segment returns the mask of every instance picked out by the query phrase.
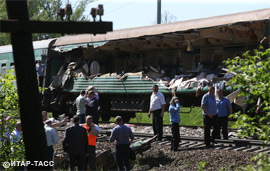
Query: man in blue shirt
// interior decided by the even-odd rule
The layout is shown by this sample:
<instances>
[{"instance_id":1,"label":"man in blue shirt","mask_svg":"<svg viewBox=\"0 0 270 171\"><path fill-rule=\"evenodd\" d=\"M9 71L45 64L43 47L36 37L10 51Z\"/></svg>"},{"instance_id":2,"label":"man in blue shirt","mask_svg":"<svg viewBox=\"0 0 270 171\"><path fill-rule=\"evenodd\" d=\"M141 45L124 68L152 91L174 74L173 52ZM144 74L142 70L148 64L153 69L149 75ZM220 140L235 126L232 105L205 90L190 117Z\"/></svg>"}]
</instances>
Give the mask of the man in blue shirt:
<instances>
[{"instance_id":1,"label":"man in blue shirt","mask_svg":"<svg viewBox=\"0 0 270 171\"><path fill-rule=\"evenodd\" d=\"M214 88L215 87L211 86L208 89L208 93L206 93L202 98L201 105L202 111L203 109L204 123L204 140L207 147L211 147L210 142L210 135L211 127L213 127L214 128L212 132L212 141L214 141L213 139L217 138L217 114L216 103L216 99L214 93Z\"/></svg>"},{"instance_id":2,"label":"man in blue shirt","mask_svg":"<svg viewBox=\"0 0 270 171\"><path fill-rule=\"evenodd\" d=\"M130 170L129 158L130 144L132 144L133 140L134 140L134 136L130 128L124 125L121 116L117 116L115 119L117 126L113 128L109 141L112 142L116 141L116 157L118 169L119 171L122 170Z\"/></svg>"},{"instance_id":3,"label":"man in blue shirt","mask_svg":"<svg viewBox=\"0 0 270 171\"><path fill-rule=\"evenodd\" d=\"M223 96L223 91L224 90L220 89L217 91L217 95L218 95L216 100L217 110L218 117L217 126L217 135L220 140L220 130L222 126L222 129L223 139L228 139L228 129L227 131L228 125L228 117L232 112L232 107L230 102L229 99Z\"/></svg>"},{"instance_id":4,"label":"man in blue shirt","mask_svg":"<svg viewBox=\"0 0 270 171\"><path fill-rule=\"evenodd\" d=\"M178 98L175 96L171 99L169 108L170 120L172 126L171 131L172 129L172 135L171 150L174 151L178 151L179 144L180 140L180 135L179 128L180 116L179 114L180 110L180 106Z\"/></svg>"}]
</instances>

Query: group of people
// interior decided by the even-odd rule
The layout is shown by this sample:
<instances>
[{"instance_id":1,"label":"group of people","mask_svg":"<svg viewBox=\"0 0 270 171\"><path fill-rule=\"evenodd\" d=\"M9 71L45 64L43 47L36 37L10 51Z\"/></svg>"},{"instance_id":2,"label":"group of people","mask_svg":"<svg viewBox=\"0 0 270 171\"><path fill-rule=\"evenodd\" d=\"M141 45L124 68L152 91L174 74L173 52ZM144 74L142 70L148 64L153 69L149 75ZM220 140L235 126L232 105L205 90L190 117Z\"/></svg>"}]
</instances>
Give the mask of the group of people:
<instances>
[{"instance_id":1,"label":"group of people","mask_svg":"<svg viewBox=\"0 0 270 171\"><path fill-rule=\"evenodd\" d=\"M85 116L91 115L93 118L93 122L96 124L98 124L98 120L99 118L98 113L99 103L98 105L99 96L95 87L91 86L89 87L88 87L87 91L83 90L80 91L80 95L76 98L75 102L77 110L76 114L80 117L80 123L84 123L86 122L85 118L87 117Z\"/></svg>"},{"instance_id":2,"label":"group of people","mask_svg":"<svg viewBox=\"0 0 270 171\"><path fill-rule=\"evenodd\" d=\"M95 160L96 156L95 153L96 147L97 137L101 129L93 122L93 118L90 114L86 118L86 123L80 125L80 117L78 115L74 115L73 120L74 125L67 128L65 132L65 137L63 143L63 150L69 154L70 162L70 170L75 170L76 165L79 170L87 170L88 167L90 171L91 170L96 170ZM117 126L113 128L109 141L112 142L116 141L116 158L118 170L130 170L129 157L129 145L133 142L134 138L133 134L131 130L128 126L124 125L121 116L118 116L114 119Z\"/></svg>"},{"instance_id":3,"label":"group of people","mask_svg":"<svg viewBox=\"0 0 270 171\"><path fill-rule=\"evenodd\" d=\"M150 105L148 115L149 119L152 113L152 123L154 135L156 135L158 141L162 141L163 131L163 119L165 107L166 104L164 95L160 92L158 91L159 89L158 85L153 85L152 90L154 91L153 92L150 98ZM175 96L173 96L170 102L169 110L170 118L172 134L171 150L174 151L178 151L179 144L180 140L180 133L179 129L180 117L179 111L180 113L180 106L179 99Z\"/></svg>"},{"instance_id":4,"label":"group of people","mask_svg":"<svg viewBox=\"0 0 270 171\"><path fill-rule=\"evenodd\" d=\"M232 112L232 106L228 98L223 96L223 90L219 89L216 91L217 95L215 95L215 89L213 86L209 86L208 91L202 98L201 103L202 112L204 117L204 137L205 143L207 147L212 147L211 142L214 142L214 139L221 139L220 131L222 127L222 131L223 139L228 139L228 117ZM163 94L158 91L158 86L154 84L152 88L153 92L150 99L150 106L148 116L149 118L153 113L152 120L153 132L157 137L158 141L162 141L163 127L163 119L166 102ZM171 146L171 151L177 151L179 146L180 138L179 124L181 120L179 115L180 109L180 105L178 97L174 95L170 101L169 111L171 126L172 137ZM210 137L211 127L213 127L212 135Z\"/></svg>"},{"instance_id":5,"label":"group of people","mask_svg":"<svg viewBox=\"0 0 270 171\"><path fill-rule=\"evenodd\" d=\"M63 143L64 152L65 151L69 154L70 160L70 169L74 170L77 165L78 170L84 170L88 168L91 170L96 170L95 160L96 156L95 154L96 148L97 137L100 132L100 128L98 126L98 104L99 96L95 87L90 86L86 91L84 90L81 91L79 96L75 100L77 110L76 114L73 118L74 125L66 129L65 136ZM117 116L114 121L117 125L112 131L109 141L112 142L116 142L116 158L118 170L130 170L129 157L129 146L133 141L134 137L131 129L123 124L123 120L121 116Z\"/></svg>"},{"instance_id":6,"label":"group of people","mask_svg":"<svg viewBox=\"0 0 270 171\"><path fill-rule=\"evenodd\" d=\"M204 121L204 140L207 147L212 147L213 145L209 143L214 143L214 139L219 139L221 138L220 134L220 130L222 126L222 129L223 139L228 139L228 116L233 113L232 112L232 106L228 98L224 97L223 94L223 90L218 88L217 93L217 97L215 94L215 89L213 86L209 86L208 91L202 98L201 103L201 107L203 111ZM213 130L210 137L211 127L213 127Z\"/></svg>"}]
</instances>

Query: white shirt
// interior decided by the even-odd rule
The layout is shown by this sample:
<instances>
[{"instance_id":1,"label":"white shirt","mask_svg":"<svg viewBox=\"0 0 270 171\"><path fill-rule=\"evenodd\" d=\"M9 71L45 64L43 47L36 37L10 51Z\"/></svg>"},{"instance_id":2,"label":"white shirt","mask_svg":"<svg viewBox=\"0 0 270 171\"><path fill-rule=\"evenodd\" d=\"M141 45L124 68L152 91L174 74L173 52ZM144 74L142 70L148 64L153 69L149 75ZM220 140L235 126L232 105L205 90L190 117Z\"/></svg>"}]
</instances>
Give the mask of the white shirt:
<instances>
[{"instance_id":1,"label":"white shirt","mask_svg":"<svg viewBox=\"0 0 270 171\"><path fill-rule=\"evenodd\" d=\"M17 130L14 130L11 134L11 142L16 143L17 143L21 140L22 136L21 138L21 132L16 129Z\"/></svg>"},{"instance_id":2,"label":"white shirt","mask_svg":"<svg viewBox=\"0 0 270 171\"><path fill-rule=\"evenodd\" d=\"M150 111L159 110L157 109L162 109L162 105L165 104L166 104L165 99L163 94L159 92L155 93L157 94L152 93L150 100Z\"/></svg>"},{"instance_id":3,"label":"white shirt","mask_svg":"<svg viewBox=\"0 0 270 171\"><path fill-rule=\"evenodd\" d=\"M45 130L46 138L47 142L47 146L50 146L54 144L58 143L59 139L58 135L56 131L57 130L55 130L49 126L47 125L44 126Z\"/></svg>"}]
</instances>

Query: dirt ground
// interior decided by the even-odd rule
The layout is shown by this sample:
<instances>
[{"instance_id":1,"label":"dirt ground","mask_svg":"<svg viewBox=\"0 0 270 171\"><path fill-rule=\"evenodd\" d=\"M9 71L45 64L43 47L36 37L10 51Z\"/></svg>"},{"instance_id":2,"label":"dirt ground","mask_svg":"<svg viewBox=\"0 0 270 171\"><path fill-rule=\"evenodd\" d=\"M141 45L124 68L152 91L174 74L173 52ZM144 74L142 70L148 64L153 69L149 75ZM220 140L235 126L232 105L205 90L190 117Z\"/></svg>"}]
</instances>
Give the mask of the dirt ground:
<instances>
[{"instance_id":1,"label":"dirt ground","mask_svg":"<svg viewBox=\"0 0 270 171\"><path fill-rule=\"evenodd\" d=\"M137 154L137 159L134 163L133 170L169 170L194 171L202 169L209 171L226 170L234 170L238 167L244 166L253 163L249 160L253 155L250 153L237 152L230 150L224 150L206 149L204 148L200 149L196 149L180 148L180 151L174 152L170 150L169 146L164 148L156 144L146 151L141 154Z\"/></svg>"},{"instance_id":2,"label":"dirt ground","mask_svg":"<svg viewBox=\"0 0 270 171\"><path fill-rule=\"evenodd\" d=\"M231 150L205 149L207 148L179 148L179 151L171 151L170 146L154 142L149 149L141 153L136 153L136 160L132 161L131 160L132 170L155 170L192 171L196 171L202 169L208 171L227 170L234 170L241 167L252 163L250 159L255 154L247 152L239 152ZM99 142L97 151L98 153L103 149L114 149L114 145L107 142ZM109 169L104 170L112 170L116 169L114 166Z\"/></svg>"},{"instance_id":3,"label":"dirt ground","mask_svg":"<svg viewBox=\"0 0 270 171\"><path fill-rule=\"evenodd\" d=\"M155 142L151 144L148 150L136 154L136 160L132 161L131 160L132 170L173 170L189 171L204 170L208 171L227 170L234 170L242 166L245 166L252 163L250 159L255 154L247 152L239 152L231 150L205 149L207 148L186 148L180 147L178 152L170 151L170 147L169 142ZM106 156L102 160L98 160L97 163L99 170L116 170L115 162L111 154L110 157ZM115 147L113 143L109 143L105 136L98 141L96 151L97 155L107 150L111 150L109 153L110 155L112 150L113 152ZM144 127L140 128L136 127L137 132L145 132L146 128ZM61 142L57 146L58 151L61 153ZM59 133L62 140L64 132ZM68 169L68 165L59 170ZM194 130L186 131L193 134ZM195 134L199 134L200 130ZM169 134L169 130L164 130L167 131ZM103 167L103 169L100 168Z\"/></svg>"}]
</instances>

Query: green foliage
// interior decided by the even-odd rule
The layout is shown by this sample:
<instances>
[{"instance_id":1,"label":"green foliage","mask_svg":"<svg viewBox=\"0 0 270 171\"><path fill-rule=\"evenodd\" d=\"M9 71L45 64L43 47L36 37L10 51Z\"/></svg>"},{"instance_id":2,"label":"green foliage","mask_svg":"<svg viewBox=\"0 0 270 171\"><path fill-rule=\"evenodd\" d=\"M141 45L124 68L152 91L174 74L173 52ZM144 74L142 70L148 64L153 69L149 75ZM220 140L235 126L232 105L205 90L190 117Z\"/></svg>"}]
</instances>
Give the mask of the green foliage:
<instances>
[{"instance_id":1,"label":"green foliage","mask_svg":"<svg viewBox=\"0 0 270 171\"><path fill-rule=\"evenodd\" d=\"M247 112L251 113L253 117L248 116L250 115L242 114L238 113L234 114L234 118L238 118L237 119L235 127L239 128L241 129L240 133L244 138L249 136L260 139L265 141L265 143L270 144L270 84L269 80L270 76L270 49L265 50L261 49L260 50L248 51L244 53L242 57L237 57L233 59L226 61L227 67L233 72L238 73L229 83L234 86L234 88L242 90L241 91L240 95L246 97L245 104L253 104L251 108ZM270 155L265 155L260 154L253 159L257 161L257 166L249 166L245 169L250 170L258 170L269 170L269 161ZM261 109L261 113L256 114L256 103L259 96L262 100Z\"/></svg>"},{"instance_id":2,"label":"green foliage","mask_svg":"<svg viewBox=\"0 0 270 171\"><path fill-rule=\"evenodd\" d=\"M205 167L207 163L206 161L201 161L200 163L199 161L198 167L198 171L204 171L205 169Z\"/></svg>"},{"instance_id":3,"label":"green foliage","mask_svg":"<svg viewBox=\"0 0 270 171\"><path fill-rule=\"evenodd\" d=\"M1 122L0 133L0 138L1 140L0 145L1 149L0 154L0 163L2 163L6 161L22 161L25 153L24 149L24 145L22 141L21 139L18 143L12 143L10 140L10 136L12 131L14 130L16 122L19 117L18 111L19 107L18 96L17 91L14 85L15 76L11 73L15 71L8 71L6 75L0 77L0 118ZM11 167L8 169L12 170L15 169ZM6 119L9 118L11 119Z\"/></svg>"},{"instance_id":4,"label":"green foliage","mask_svg":"<svg viewBox=\"0 0 270 171\"><path fill-rule=\"evenodd\" d=\"M6 20L7 18L6 9L5 2L4 0L0 0L0 19L2 20ZM10 44L11 40L10 42L10 35L7 33L0 33L0 46L3 45Z\"/></svg>"},{"instance_id":5,"label":"green foliage","mask_svg":"<svg viewBox=\"0 0 270 171\"><path fill-rule=\"evenodd\" d=\"M240 170L251 171L269 171L270 169L270 156L266 154L260 153L259 154L251 159L252 160L256 162L256 165L249 165L245 167L241 167Z\"/></svg>"},{"instance_id":6,"label":"green foliage","mask_svg":"<svg viewBox=\"0 0 270 171\"><path fill-rule=\"evenodd\" d=\"M246 112L248 112L254 115L254 117L250 117L247 115L243 115L235 114L235 117L239 117L236 123L238 127L242 129L241 134L243 137L250 136L256 137L260 139L265 140L269 142L270 138L270 90L270 84L269 80L270 76L270 60L269 56L270 52L270 48L264 51L262 50L254 50L254 52L247 51L247 52L243 54L243 57L237 57L233 59L226 61L226 63L230 71L236 72L237 74L234 78L230 80L230 84L235 86L233 88L239 88L241 91L240 95L246 97L246 104L255 104ZM261 115L256 114L255 110L257 109L256 103L259 96L262 100L262 110Z\"/></svg>"}]
</instances>

